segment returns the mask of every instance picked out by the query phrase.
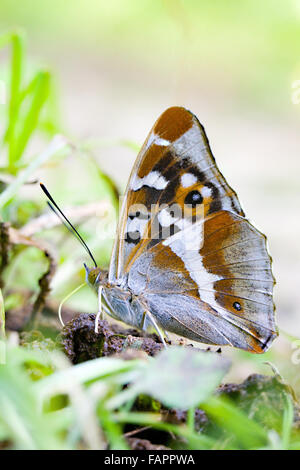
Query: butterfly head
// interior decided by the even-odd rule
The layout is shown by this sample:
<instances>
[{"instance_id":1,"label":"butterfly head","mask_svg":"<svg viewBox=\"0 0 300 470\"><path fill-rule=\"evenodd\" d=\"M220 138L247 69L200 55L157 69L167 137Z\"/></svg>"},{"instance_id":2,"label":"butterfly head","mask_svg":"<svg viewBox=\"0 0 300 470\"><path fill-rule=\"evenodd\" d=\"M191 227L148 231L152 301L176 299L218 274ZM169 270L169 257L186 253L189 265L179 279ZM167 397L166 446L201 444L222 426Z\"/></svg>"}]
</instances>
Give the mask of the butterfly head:
<instances>
[{"instance_id":1,"label":"butterfly head","mask_svg":"<svg viewBox=\"0 0 300 470\"><path fill-rule=\"evenodd\" d=\"M108 274L99 267L95 267L89 268L84 262L84 265L86 273L86 280L87 284L96 289L97 289L99 285L102 285Z\"/></svg>"}]
</instances>

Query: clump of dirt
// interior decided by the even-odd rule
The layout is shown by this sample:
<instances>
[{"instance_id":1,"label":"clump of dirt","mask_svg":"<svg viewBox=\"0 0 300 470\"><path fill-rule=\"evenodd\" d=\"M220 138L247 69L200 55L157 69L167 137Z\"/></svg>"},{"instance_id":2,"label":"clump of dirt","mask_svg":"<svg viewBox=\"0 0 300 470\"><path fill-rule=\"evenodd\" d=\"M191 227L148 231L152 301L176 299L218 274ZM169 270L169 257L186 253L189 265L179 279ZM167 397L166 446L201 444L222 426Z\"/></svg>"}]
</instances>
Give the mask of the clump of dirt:
<instances>
[{"instance_id":1,"label":"clump of dirt","mask_svg":"<svg viewBox=\"0 0 300 470\"><path fill-rule=\"evenodd\" d=\"M164 421L169 423L178 425L187 423L187 410L171 409L163 409L162 412L162 416ZM194 416L194 425L195 431L199 432L203 432L208 424L209 420L205 412L200 409L196 409Z\"/></svg>"},{"instance_id":2,"label":"clump of dirt","mask_svg":"<svg viewBox=\"0 0 300 470\"><path fill-rule=\"evenodd\" d=\"M131 438L127 438L127 441L129 445L132 450L171 450L171 449L163 445L153 444L148 440L147 439Z\"/></svg>"},{"instance_id":3,"label":"clump of dirt","mask_svg":"<svg viewBox=\"0 0 300 470\"><path fill-rule=\"evenodd\" d=\"M110 324L105 320L98 321L98 333L95 332L95 314L80 314L65 325L59 337L59 342L64 352L74 365L75 364L95 358L121 354L129 348L145 352L148 356L153 356L159 352L163 347L160 338L155 334L144 336L138 331L133 329L126 329L116 324Z\"/></svg>"}]
</instances>

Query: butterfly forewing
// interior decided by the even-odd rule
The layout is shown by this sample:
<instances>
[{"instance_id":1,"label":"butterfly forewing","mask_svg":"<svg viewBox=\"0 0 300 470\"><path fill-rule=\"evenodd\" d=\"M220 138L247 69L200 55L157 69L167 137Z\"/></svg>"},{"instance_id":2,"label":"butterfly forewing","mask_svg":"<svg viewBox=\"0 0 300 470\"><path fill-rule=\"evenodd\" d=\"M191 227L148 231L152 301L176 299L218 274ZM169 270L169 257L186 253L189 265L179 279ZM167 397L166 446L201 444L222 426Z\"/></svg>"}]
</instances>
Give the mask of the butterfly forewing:
<instances>
[{"instance_id":1,"label":"butterfly forewing","mask_svg":"<svg viewBox=\"0 0 300 470\"><path fill-rule=\"evenodd\" d=\"M123 205L122 213L110 268L110 280L120 281L124 275L127 267L132 262L132 258L145 249L151 240L153 244L170 235L169 226L164 230L168 217L165 210L161 216L161 223L157 219L162 206L175 204L183 210L183 206L189 193L198 191L202 196L206 214L225 209L244 215L235 192L229 186L216 166L204 129L192 113L181 107L173 107L165 111L153 126L138 156L132 171L126 191Z\"/></svg>"}]
</instances>

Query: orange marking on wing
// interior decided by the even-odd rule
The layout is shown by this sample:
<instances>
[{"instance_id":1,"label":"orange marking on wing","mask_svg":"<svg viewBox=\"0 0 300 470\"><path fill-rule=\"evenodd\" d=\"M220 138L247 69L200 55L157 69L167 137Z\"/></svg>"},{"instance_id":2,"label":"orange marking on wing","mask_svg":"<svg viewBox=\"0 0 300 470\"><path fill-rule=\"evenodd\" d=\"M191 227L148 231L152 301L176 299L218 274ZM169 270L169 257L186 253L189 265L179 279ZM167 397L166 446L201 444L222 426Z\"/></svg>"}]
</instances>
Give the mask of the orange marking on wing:
<instances>
[{"instance_id":1,"label":"orange marking on wing","mask_svg":"<svg viewBox=\"0 0 300 470\"><path fill-rule=\"evenodd\" d=\"M184 263L179 256L175 255L174 253L169 246L165 246L163 250L159 249L161 250L156 249L156 252L154 258L154 264L155 264L160 268L164 267L165 268L170 269L170 268L175 271L181 272L186 270L184 264ZM196 284L195 283L195 288L197 288Z\"/></svg>"},{"instance_id":2,"label":"orange marking on wing","mask_svg":"<svg viewBox=\"0 0 300 470\"><path fill-rule=\"evenodd\" d=\"M249 352L260 354L264 353L265 351L262 347L262 343L258 340L254 338L255 337L249 335L247 339L249 344ZM252 330L251 328L251 330L254 334L256 333L254 329Z\"/></svg>"},{"instance_id":3,"label":"orange marking on wing","mask_svg":"<svg viewBox=\"0 0 300 470\"><path fill-rule=\"evenodd\" d=\"M210 236L222 228L232 226L230 225L235 224L239 223L235 220L230 212L222 211L218 214L215 214L211 217L206 220L205 225L205 244L208 249L211 242ZM203 245L203 251L208 251Z\"/></svg>"},{"instance_id":4,"label":"orange marking on wing","mask_svg":"<svg viewBox=\"0 0 300 470\"><path fill-rule=\"evenodd\" d=\"M229 295L225 292L226 293L220 292L218 290L218 282L220 282L221 281L217 281L214 286L216 290L215 294L215 298L218 304L234 315L241 316L243 317L245 313L244 310L244 304L240 297L236 296L234 296L234 291L233 293ZM233 306L234 302L238 302L242 309L238 310L233 307ZM229 283L228 293L232 292L232 288Z\"/></svg>"},{"instance_id":5,"label":"orange marking on wing","mask_svg":"<svg viewBox=\"0 0 300 470\"><path fill-rule=\"evenodd\" d=\"M205 186L197 182L186 189L181 186L179 186L177 190L174 198L173 203L180 205L181 209L182 209L182 213L185 217L189 217L198 215L206 217L209 213L210 205L213 200L212 197L204 197L202 203L197 205L193 208L185 204L185 200L187 195L191 192L195 190L199 191L201 194L201 190Z\"/></svg>"},{"instance_id":6,"label":"orange marking on wing","mask_svg":"<svg viewBox=\"0 0 300 470\"><path fill-rule=\"evenodd\" d=\"M153 250L154 255L153 260L153 264L157 266L158 270L159 271L163 269L167 271L171 270L177 273L177 280L174 276L174 281L177 286L182 286L183 291L182 292L191 297L195 297L200 301L198 289L198 285L194 282L190 276L190 274L187 270L184 263L180 257L175 254L169 246L164 246L162 250L161 245L157 245ZM163 285L162 288L163 291Z\"/></svg>"},{"instance_id":7,"label":"orange marking on wing","mask_svg":"<svg viewBox=\"0 0 300 470\"><path fill-rule=\"evenodd\" d=\"M153 129L156 135L171 142L175 141L191 128L193 124L193 116L190 112L185 109L181 107L171 107L163 113L155 124Z\"/></svg>"},{"instance_id":8,"label":"orange marking on wing","mask_svg":"<svg viewBox=\"0 0 300 470\"><path fill-rule=\"evenodd\" d=\"M166 146L155 145L153 142L147 150L142 160L138 169L138 175L141 179L147 175L152 171L154 166L160 161L164 154L167 150Z\"/></svg>"},{"instance_id":9,"label":"orange marking on wing","mask_svg":"<svg viewBox=\"0 0 300 470\"><path fill-rule=\"evenodd\" d=\"M131 206L135 204L141 204L145 206L147 205L147 194L146 190L143 187L136 191L129 190L128 192L127 199L127 209L126 213L128 213L130 209Z\"/></svg>"},{"instance_id":10,"label":"orange marking on wing","mask_svg":"<svg viewBox=\"0 0 300 470\"><path fill-rule=\"evenodd\" d=\"M214 266L218 267L222 266L222 270L221 274L219 269L216 273L225 278L231 278L231 267L227 266L228 262L224 257L224 251L222 250L222 246L226 246L227 240L235 238L233 236L239 237L240 224L240 220L235 220L232 214L228 212L223 211L206 219L204 226L204 240L203 245L200 251L203 261L203 265L208 272L215 273Z\"/></svg>"}]
</instances>

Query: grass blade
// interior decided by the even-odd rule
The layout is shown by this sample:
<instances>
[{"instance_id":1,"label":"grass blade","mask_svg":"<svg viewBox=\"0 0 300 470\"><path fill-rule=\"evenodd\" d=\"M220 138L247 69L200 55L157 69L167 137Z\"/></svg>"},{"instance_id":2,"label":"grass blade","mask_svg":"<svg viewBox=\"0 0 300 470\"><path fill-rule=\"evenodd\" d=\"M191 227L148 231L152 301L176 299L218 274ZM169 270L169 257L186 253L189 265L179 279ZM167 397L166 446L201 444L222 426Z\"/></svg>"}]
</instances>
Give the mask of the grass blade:
<instances>
[{"instance_id":1,"label":"grass blade","mask_svg":"<svg viewBox=\"0 0 300 470\"><path fill-rule=\"evenodd\" d=\"M232 433L243 448L247 449L263 447L268 441L268 436L263 427L253 420L249 419L246 414L241 411L235 406L228 401L217 397L211 397L210 399L201 405L201 408L223 428Z\"/></svg>"},{"instance_id":2,"label":"grass blade","mask_svg":"<svg viewBox=\"0 0 300 470\"><path fill-rule=\"evenodd\" d=\"M40 114L44 105L46 101L49 96L50 84L50 73L47 71L40 71L35 77L29 87L31 91L32 97L32 101L26 116L25 117L20 135L16 138L15 149L13 157L13 164L15 165L20 159L25 149L32 134L38 125Z\"/></svg>"},{"instance_id":3,"label":"grass blade","mask_svg":"<svg viewBox=\"0 0 300 470\"><path fill-rule=\"evenodd\" d=\"M294 417L294 411L292 402L290 396L289 397L286 393L286 406L284 410L282 426L282 446L283 450L288 450L290 445L290 441L291 433L293 425Z\"/></svg>"},{"instance_id":4,"label":"grass blade","mask_svg":"<svg viewBox=\"0 0 300 470\"><path fill-rule=\"evenodd\" d=\"M15 129L18 118L20 103L21 84L22 80L22 75L24 52L24 35L18 32L11 35L12 54L11 63L10 97L9 108L9 121L5 139L8 144L9 150L9 155L8 159L10 172L15 173Z\"/></svg>"}]
</instances>

